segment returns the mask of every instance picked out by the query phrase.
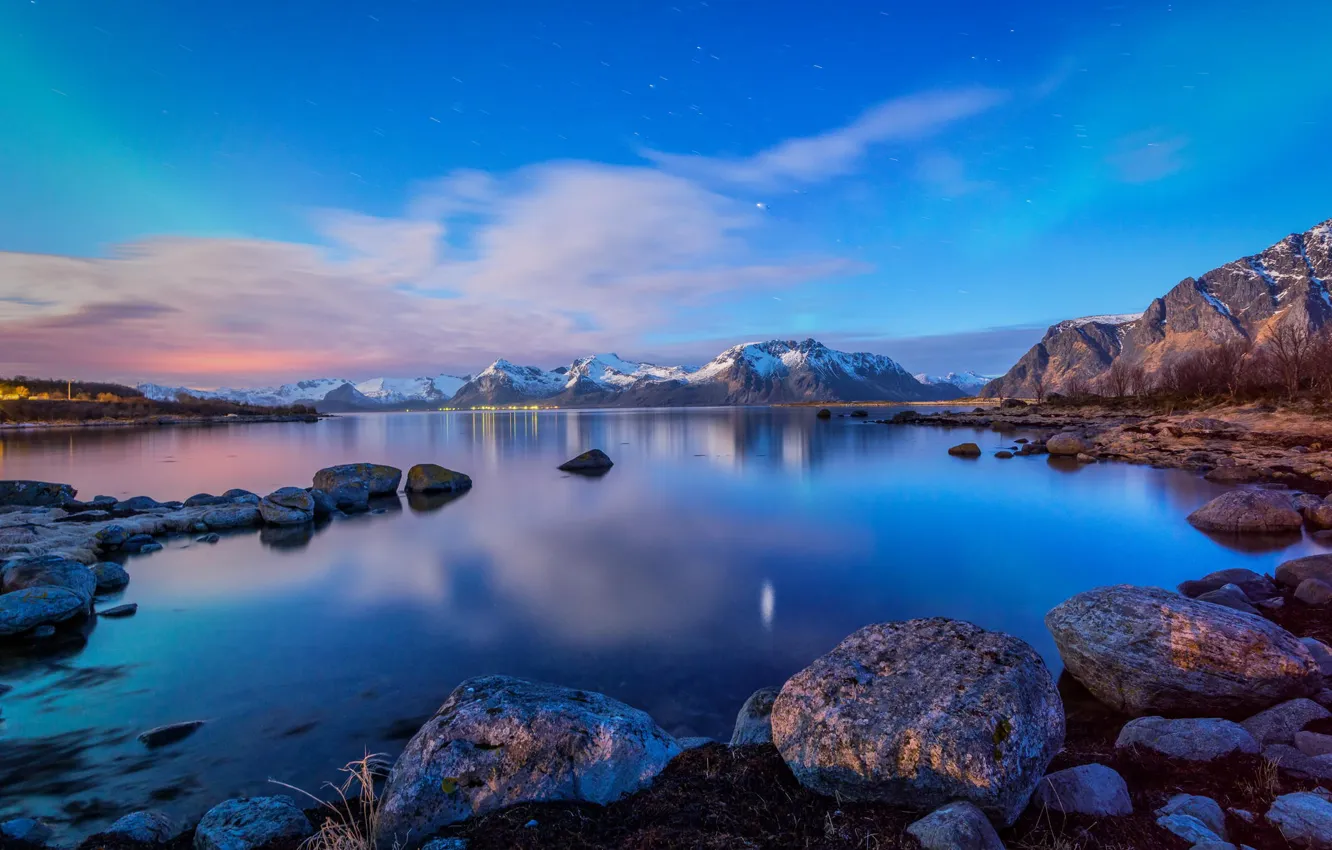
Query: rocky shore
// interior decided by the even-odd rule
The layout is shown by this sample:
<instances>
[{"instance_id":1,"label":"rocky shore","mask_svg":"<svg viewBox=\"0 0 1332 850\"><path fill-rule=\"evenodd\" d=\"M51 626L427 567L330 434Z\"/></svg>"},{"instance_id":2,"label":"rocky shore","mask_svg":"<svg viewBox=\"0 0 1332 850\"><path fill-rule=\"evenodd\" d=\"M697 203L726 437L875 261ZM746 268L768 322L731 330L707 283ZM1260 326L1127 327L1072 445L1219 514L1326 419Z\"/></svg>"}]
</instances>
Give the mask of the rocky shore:
<instances>
[{"instance_id":1,"label":"rocky shore","mask_svg":"<svg viewBox=\"0 0 1332 850\"><path fill-rule=\"evenodd\" d=\"M1332 492L1332 416L1312 408L1247 405L1177 413L1122 405L1029 404L1009 399L997 408L981 408L969 413L924 413L906 410L886 419L871 420L879 424L979 428L1003 434L1036 432L1042 436L1025 447L1012 447L1015 454L1051 454L1084 461L1109 460L1197 471L1213 482L1236 484L1277 484L1325 495Z\"/></svg>"},{"instance_id":2,"label":"rocky shore","mask_svg":"<svg viewBox=\"0 0 1332 850\"><path fill-rule=\"evenodd\" d=\"M1327 848L1332 849L1332 564L1331 553L1286 561L1270 576L1238 568L1209 573L1171 589L1125 586L1092 588L1059 604L1044 618L1065 668L1057 682L1037 652L1018 638L952 619L932 618L866 625L784 682L757 692L741 706L730 743L672 737L643 712L603 694L504 676L481 676L461 682L390 766L363 764L348 786L350 802L325 805L275 785L273 795L220 801L195 825L176 824L157 811L131 812L79 848L161 847L176 850L311 850L549 848L1004 848ZM149 534L229 528L234 521L280 525L310 522L317 513L364 509L375 494L396 493L403 475L392 467L360 464L320 470L310 488L283 488L263 498L239 491L164 504L142 499L77 501L70 487L34 482L0 482L0 557L5 558L0 624L30 606L84 616L101 589L124 585L130 577L106 554L155 545ZM1261 534L1273 523L1305 522L1290 493L1239 489L1215 499L1188 519L1196 526L1233 521L1235 534ZM51 831L36 819L0 822L0 848L45 847ZM418 466L407 474L408 489L453 491L470 485L470 478L440 467ZM192 731L169 727L143 734L169 737Z\"/></svg>"}]
</instances>

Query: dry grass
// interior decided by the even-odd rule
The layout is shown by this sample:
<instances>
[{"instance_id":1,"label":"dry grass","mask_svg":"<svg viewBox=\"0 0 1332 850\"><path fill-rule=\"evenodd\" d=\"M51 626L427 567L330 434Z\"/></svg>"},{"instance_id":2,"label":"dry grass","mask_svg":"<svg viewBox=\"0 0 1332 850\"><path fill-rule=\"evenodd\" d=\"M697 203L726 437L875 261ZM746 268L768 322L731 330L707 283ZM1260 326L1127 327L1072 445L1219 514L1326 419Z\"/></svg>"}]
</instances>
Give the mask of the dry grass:
<instances>
[{"instance_id":1,"label":"dry grass","mask_svg":"<svg viewBox=\"0 0 1332 850\"><path fill-rule=\"evenodd\" d=\"M341 784L330 782L324 785L338 795L338 800L334 802L324 800L302 789L274 780L275 784L279 784L315 801L327 813L315 834L301 844L302 850L378 850L377 839L380 817L381 799L375 791L376 778L385 774L390 763L384 754L367 754L361 759L352 761L339 770L347 776ZM390 850L401 850L396 840Z\"/></svg>"},{"instance_id":2,"label":"dry grass","mask_svg":"<svg viewBox=\"0 0 1332 850\"><path fill-rule=\"evenodd\" d=\"M1245 795L1270 804L1281 792L1280 772L1278 762L1264 757L1259 763L1252 775L1239 781L1239 787Z\"/></svg>"}]
</instances>

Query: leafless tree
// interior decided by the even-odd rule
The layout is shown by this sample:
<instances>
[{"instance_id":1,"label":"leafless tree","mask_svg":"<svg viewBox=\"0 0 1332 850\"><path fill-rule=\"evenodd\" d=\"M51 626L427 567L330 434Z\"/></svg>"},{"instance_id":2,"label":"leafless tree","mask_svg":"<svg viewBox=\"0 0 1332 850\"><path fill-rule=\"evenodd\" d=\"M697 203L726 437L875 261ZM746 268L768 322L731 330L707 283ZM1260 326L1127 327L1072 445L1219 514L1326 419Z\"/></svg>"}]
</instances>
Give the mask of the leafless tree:
<instances>
[{"instance_id":1,"label":"leafless tree","mask_svg":"<svg viewBox=\"0 0 1332 850\"><path fill-rule=\"evenodd\" d=\"M1266 347L1279 378L1288 396L1293 397L1298 393L1308 369L1313 340L1307 328L1294 322L1286 322L1279 325L1268 337Z\"/></svg>"},{"instance_id":2,"label":"leafless tree","mask_svg":"<svg viewBox=\"0 0 1332 850\"><path fill-rule=\"evenodd\" d=\"M1087 396L1091 394L1090 384L1086 377L1080 374L1074 374L1065 380L1062 386L1063 394L1071 398L1078 398Z\"/></svg>"},{"instance_id":3,"label":"leafless tree","mask_svg":"<svg viewBox=\"0 0 1332 850\"><path fill-rule=\"evenodd\" d=\"M1232 401L1239 394L1246 381L1245 373L1248 366L1253 345L1248 339L1233 341L1210 347L1199 353L1203 390L1210 393L1225 393Z\"/></svg>"},{"instance_id":4,"label":"leafless tree","mask_svg":"<svg viewBox=\"0 0 1332 850\"><path fill-rule=\"evenodd\" d=\"M1047 393L1044 373L1038 371L1031 374L1031 383L1034 395L1037 402L1043 402Z\"/></svg>"},{"instance_id":5,"label":"leafless tree","mask_svg":"<svg viewBox=\"0 0 1332 850\"><path fill-rule=\"evenodd\" d=\"M1325 399L1332 398L1332 324L1324 326L1319 333L1314 336L1311 344L1308 359L1308 372L1310 380L1310 389L1318 396Z\"/></svg>"},{"instance_id":6,"label":"leafless tree","mask_svg":"<svg viewBox=\"0 0 1332 850\"><path fill-rule=\"evenodd\" d=\"M1103 387L1108 394L1120 398L1135 394L1140 391L1143 377L1143 371L1141 365L1129 363L1125 358L1119 357L1114 360L1102 380Z\"/></svg>"}]
</instances>

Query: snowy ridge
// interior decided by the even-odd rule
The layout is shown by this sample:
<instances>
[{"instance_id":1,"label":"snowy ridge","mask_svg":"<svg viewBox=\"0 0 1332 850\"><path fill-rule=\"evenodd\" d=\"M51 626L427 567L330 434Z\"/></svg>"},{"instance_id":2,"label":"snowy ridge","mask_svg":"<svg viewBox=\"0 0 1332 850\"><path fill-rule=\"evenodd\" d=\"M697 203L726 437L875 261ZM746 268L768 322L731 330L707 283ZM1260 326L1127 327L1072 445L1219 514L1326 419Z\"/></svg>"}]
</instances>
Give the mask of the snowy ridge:
<instances>
[{"instance_id":1,"label":"snowy ridge","mask_svg":"<svg viewBox=\"0 0 1332 850\"><path fill-rule=\"evenodd\" d=\"M140 384L137 388L149 399L169 401L184 393L199 398L225 400L249 405L269 407L285 406L303 402L322 400L328 393L352 382L344 379L321 378L273 387L242 389L224 387L214 390L208 390L178 386L174 387L151 384Z\"/></svg>"},{"instance_id":2,"label":"snowy ridge","mask_svg":"<svg viewBox=\"0 0 1332 850\"><path fill-rule=\"evenodd\" d=\"M581 379L587 379L602 387L610 389L623 389L641 380L655 381L684 380L689 373L688 368L677 366L659 366L647 363L626 361L613 353L579 358L568 368L566 386L572 387Z\"/></svg>"},{"instance_id":3,"label":"snowy ridge","mask_svg":"<svg viewBox=\"0 0 1332 850\"><path fill-rule=\"evenodd\" d=\"M434 377L404 378L374 378L355 385L356 390L368 398L387 404L398 404L413 401L443 401L452 397L470 378L442 374Z\"/></svg>"},{"instance_id":4,"label":"snowy ridge","mask_svg":"<svg viewBox=\"0 0 1332 850\"><path fill-rule=\"evenodd\" d=\"M920 383L930 385L942 385L947 384L969 392L977 391L992 380L995 376L987 376L971 371L963 371L961 372L949 372L941 376L931 376L924 373L920 373L913 376Z\"/></svg>"},{"instance_id":5,"label":"snowy ridge","mask_svg":"<svg viewBox=\"0 0 1332 850\"><path fill-rule=\"evenodd\" d=\"M889 357L866 353L847 353L833 350L811 338L800 342L779 340L744 343L728 349L698 370L688 374L685 380L695 383L711 380L739 365L746 366L759 376L765 378L783 375L803 367L827 374L866 375L887 373L907 375L907 371Z\"/></svg>"},{"instance_id":6,"label":"snowy ridge","mask_svg":"<svg viewBox=\"0 0 1332 850\"><path fill-rule=\"evenodd\" d=\"M1082 327L1089 324L1103 324L1115 326L1128 324L1141 319L1143 312L1127 314L1113 314L1097 315L1067 320L1057 323L1054 327L1062 329Z\"/></svg>"}]
</instances>

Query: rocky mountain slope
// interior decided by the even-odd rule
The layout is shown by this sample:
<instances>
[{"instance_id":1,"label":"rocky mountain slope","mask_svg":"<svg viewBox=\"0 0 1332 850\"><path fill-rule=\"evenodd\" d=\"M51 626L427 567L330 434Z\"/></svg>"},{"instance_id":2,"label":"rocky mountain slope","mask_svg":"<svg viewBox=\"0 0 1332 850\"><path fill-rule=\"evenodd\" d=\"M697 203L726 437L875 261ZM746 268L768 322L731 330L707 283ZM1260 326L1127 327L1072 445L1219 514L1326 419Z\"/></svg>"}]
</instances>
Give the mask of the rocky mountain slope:
<instances>
[{"instance_id":1,"label":"rocky mountain slope","mask_svg":"<svg viewBox=\"0 0 1332 850\"><path fill-rule=\"evenodd\" d=\"M1038 381L1046 391L1060 391L1078 383L1093 383L1119 357L1143 366L1149 376L1173 358L1214 345L1245 340L1260 344L1278 328L1289 324L1316 333L1332 321L1332 219L1301 233L1291 235L1258 254L1237 260L1194 278L1186 278L1164 296L1153 300L1144 313L1124 316L1097 316L1058 323L1005 375L987 384L984 396L1035 396Z\"/></svg>"},{"instance_id":2,"label":"rocky mountain slope","mask_svg":"<svg viewBox=\"0 0 1332 850\"><path fill-rule=\"evenodd\" d=\"M448 376L408 379L378 378L358 383L337 379L319 379L270 388L201 390L145 384L138 387L151 398L170 399L182 392L209 398L223 398L273 406L300 403L314 404L322 410L384 409L398 406L427 404L459 408L534 405L569 407L588 406L658 406L758 404L803 401L918 401L954 399L974 393L937 379L922 383L890 358L883 355L839 352L809 338L801 342L776 340L735 345L701 367L663 366L626 360L613 353L580 358L553 371L498 360L471 379Z\"/></svg>"}]
</instances>

